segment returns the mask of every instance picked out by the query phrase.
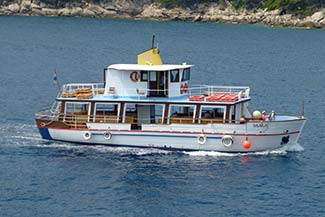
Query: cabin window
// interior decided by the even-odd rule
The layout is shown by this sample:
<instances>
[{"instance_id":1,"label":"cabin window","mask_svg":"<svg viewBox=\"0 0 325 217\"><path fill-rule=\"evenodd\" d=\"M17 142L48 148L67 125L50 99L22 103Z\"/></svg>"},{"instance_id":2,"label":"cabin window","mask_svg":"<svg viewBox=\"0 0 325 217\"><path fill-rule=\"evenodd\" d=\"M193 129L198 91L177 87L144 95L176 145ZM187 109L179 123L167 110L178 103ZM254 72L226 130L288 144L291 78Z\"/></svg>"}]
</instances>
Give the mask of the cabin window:
<instances>
[{"instance_id":1,"label":"cabin window","mask_svg":"<svg viewBox=\"0 0 325 217\"><path fill-rule=\"evenodd\" d=\"M118 122L119 118L119 104L117 103L110 103L112 104L106 103L96 103L95 106L94 114L94 118L93 121L96 122L110 123L114 123Z\"/></svg>"},{"instance_id":2,"label":"cabin window","mask_svg":"<svg viewBox=\"0 0 325 217\"><path fill-rule=\"evenodd\" d=\"M150 79L148 80L153 81L157 81L157 72L155 71L151 71L149 72L150 74Z\"/></svg>"},{"instance_id":3,"label":"cabin window","mask_svg":"<svg viewBox=\"0 0 325 217\"><path fill-rule=\"evenodd\" d=\"M154 117L154 121L156 121L153 123L162 124L163 122L165 108L165 105L155 105L154 114L155 115L151 115Z\"/></svg>"},{"instance_id":4,"label":"cabin window","mask_svg":"<svg viewBox=\"0 0 325 217\"><path fill-rule=\"evenodd\" d=\"M65 111L64 120L67 121L87 121L89 120L90 104L91 103L73 102L67 102L65 107Z\"/></svg>"},{"instance_id":5,"label":"cabin window","mask_svg":"<svg viewBox=\"0 0 325 217\"><path fill-rule=\"evenodd\" d=\"M230 118L230 122L235 121L236 117L235 119L236 110L236 107L235 106L231 106Z\"/></svg>"},{"instance_id":6,"label":"cabin window","mask_svg":"<svg viewBox=\"0 0 325 217\"><path fill-rule=\"evenodd\" d=\"M183 70L182 77L182 81L186 81L190 80L190 68L186 68Z\"/></svg>"},{"instance_id":7,"label":"cabin window","mask_svg":"<svg viewBox=\"0 0 325 217\"><path fill-rule=\"evenodd\" d=\"M148 81L148 71L141 71L141 81L143 82Z\"/></svg>"},{"instance_id":8,"label":"cabin window","mask_svg":"<svg viewBox=\"0 0 325 217\"><path fill-rule=\"evenodd\" d=\"M137 108L136 104L127 103L126 105L125 103L125 115L123 117L123 123L129 123L134 124L132 123L137 123Z\"/></svg>"},{"instance_id":9,"label":"cabin window","mask_svg":"<svg viewBox=\"0 0 325 217\"><path fill-rule=\"evenodd\" d=\"M194 123L195 106L193 105L170 105L168 120L169 124L176 123L189 124Z\"/></svg>"},{"instance_id":10,"label":"cabin window","mask_svg":"<svg viewBox=\"0 0 325 217\"><path fill-rule=\"evenodd\" d=\"M75 115L87 115L89 111L90 105L90 103L77 103L67 102L66 104L65 113L66 115L70 114Z\"/></svg>"},{"instance_id":11,"label":"cabin window","mask_svg":"<svg viewBox=\"0 0 325 217\"><path fill-rule=\"evenodd\" d=\"M221 123L224 121L225 117L225 111L226 111L225 107L217 106L203 106L201 107L200 118L200 123L204 124L211 123Z\"/></svg>"},{"instance_id":12,"label":"cabin window","mask_svg":"<svg viewBox=\"0 0 325 217\"><path fill-rule=\"evenodd\" d=\"M163 118L164 106L165 105L157 104L141 104L127 103L125 106L125 113L123 122L125 123L136 124L140 125L141 124L162 123Z\"/></svg>"},{"instance_id":13,"label":"cabin window","mask_svg":"<svg viewBox=\"0 0 325 217\"><path fill-rule=\"evenodd\" d=\"M170 73L171 77L170 75L171 79L171 82L179 82L179 69L174 69L176 70L171 70Z\"/></svg>"}]
</instances>

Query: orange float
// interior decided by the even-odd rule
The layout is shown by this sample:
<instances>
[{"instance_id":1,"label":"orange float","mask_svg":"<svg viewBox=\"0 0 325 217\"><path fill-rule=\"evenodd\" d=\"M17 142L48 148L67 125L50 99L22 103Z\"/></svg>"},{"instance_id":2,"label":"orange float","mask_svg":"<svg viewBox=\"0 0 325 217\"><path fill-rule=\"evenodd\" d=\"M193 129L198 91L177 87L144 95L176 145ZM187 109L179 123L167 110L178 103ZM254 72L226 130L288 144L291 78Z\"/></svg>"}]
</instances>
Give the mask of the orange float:
<instances>
[{"instance_id":1,"label":"orange float","mask_svg":"<svg viewBox=\"0 0 325 217\"><path fill-rule=\"evenodd\" d=\"M251 142L247 139L243 141L243 147L246 149L250 149L251 147Z\"/></svg>"}]
</instances>

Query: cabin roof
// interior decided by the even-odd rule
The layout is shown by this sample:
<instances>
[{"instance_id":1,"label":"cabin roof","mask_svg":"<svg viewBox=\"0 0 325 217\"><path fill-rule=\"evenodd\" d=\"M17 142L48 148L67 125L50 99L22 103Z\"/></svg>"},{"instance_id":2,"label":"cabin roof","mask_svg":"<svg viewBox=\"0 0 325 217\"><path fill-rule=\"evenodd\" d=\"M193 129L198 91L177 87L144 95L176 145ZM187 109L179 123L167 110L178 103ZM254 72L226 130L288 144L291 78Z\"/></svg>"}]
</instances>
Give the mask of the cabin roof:
<instances>
[{"instance_id":1,"label":"cabin roof","mask_svg":"<svg viewBox=\"0 0 325 217\"><path fill-rule=\"evenodd\" d=\"M179 65L166 64L160 65L148 65L130 64L114 64L109 66L108 65L108 69L125 70L134 70L141 71L139 70L148 71L166 71L176 69L182 69L186 68L193 67L193 65L185 65L187 64Z\"/></svg>"}]
</instances>

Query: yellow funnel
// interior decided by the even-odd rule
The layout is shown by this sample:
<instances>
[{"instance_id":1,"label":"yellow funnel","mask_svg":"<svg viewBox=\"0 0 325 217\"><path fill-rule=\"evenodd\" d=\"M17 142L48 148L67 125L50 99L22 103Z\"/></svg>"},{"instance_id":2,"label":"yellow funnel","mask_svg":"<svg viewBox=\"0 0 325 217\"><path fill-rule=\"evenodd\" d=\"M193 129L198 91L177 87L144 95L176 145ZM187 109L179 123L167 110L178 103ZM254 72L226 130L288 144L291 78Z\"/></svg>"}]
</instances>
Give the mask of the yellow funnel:
<instances>
[{"instance_id":1,"label":"yellow funnel","mask_svg":"<svg viewBox=\"0 0 325 217\"><path fill-rule=\"evenodd\" d=\"M152 49L145 51L139 54L138 54L137 58L138 64L143 65L162 65L163 63L160 56L158 48L152 48Z\"/></svg>"}]
</instances>

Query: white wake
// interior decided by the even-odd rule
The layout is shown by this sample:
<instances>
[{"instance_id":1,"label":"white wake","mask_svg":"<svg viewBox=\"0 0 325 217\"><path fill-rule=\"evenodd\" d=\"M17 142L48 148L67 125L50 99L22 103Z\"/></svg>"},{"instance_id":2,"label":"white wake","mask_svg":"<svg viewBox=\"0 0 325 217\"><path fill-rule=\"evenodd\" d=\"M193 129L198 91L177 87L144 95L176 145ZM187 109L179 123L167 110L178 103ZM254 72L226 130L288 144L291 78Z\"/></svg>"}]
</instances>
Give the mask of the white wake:
<instances>
[{"instance_id":1,"label":"white wake","mask_svg":"<svg viewBox=\"0 0 325 217\"><path fill-rule=\"evenodd\" d=\"M263 155L285 155L289 153L290 152L300 152L304 151L304 149L300 144L296 143L296 144L287 145L280 148L279 149L262 151L255 152L239 153L231 153L212 151L201 151L185 152L183 153L192 156L213 156L217 157L222 156L228 157L226 156L232 157L237 156L254 155L252 156Z\"/></svg>"}]
</instances>

